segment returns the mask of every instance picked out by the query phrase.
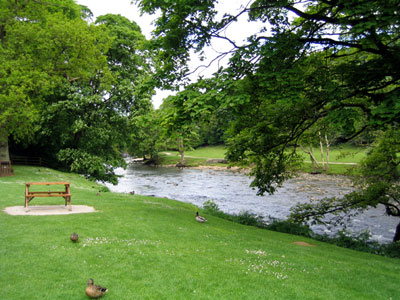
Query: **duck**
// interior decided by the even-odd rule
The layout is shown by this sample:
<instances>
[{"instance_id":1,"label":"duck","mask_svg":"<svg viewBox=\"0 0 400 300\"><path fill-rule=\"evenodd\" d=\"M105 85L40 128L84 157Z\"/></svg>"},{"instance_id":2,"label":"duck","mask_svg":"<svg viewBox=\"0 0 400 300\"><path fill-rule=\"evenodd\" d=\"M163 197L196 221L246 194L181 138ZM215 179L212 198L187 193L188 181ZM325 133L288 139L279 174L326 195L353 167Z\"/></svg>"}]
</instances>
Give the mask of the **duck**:
<instances>
[{"instance_id":1,"label":"duck","mask_svg":"<svg viewBox=\"0 0 400 300\"><path fill-rule=\"evenodd\" d=\"M71 241L76 242L74 243L78 242L79 237L77 233L76 234L75 232L71 234L70 237Z\"/></svg>"},{"instance_id":2,"label":"duck","mask_svg":"<svg viewBox=\"0 0 400 300\"><path fill-rule=\"evenodd\" d=\"M105 293L109 290L108 289L95 284L93 279L89 278L85 292L87 296L88 296L93 299L95 299L99 298Z\"/></svg>"},{"instance_id":3,"label":"duck","mask_svg":"<svg viewBox=\"0 0 400 300\"><path fill-rule=\"evenodd\" d=\"M195 218L197 222L202 223L207 222L207 219L201 216L200 216L198 212L196 212L196 216Z\"/></svg>"}]
</instances>

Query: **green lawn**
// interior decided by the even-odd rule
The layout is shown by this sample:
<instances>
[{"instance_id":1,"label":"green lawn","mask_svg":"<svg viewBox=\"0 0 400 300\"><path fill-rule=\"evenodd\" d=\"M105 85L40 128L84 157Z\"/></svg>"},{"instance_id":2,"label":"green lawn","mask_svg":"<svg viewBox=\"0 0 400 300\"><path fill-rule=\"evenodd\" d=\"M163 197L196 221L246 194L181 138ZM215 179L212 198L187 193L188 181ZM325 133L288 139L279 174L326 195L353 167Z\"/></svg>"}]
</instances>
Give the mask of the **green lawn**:
<instances>
[{"instance_id":1,"label":"green lawn","mask_svg":"<svg viewBox=\"0 0 400 300\"><path fill-rule=\"evenodd\" d=\"M87 299L84 290L88 278L93 278L96 283L106 286L109 290L103 299L289 299L340 299L359 300L400 299L400 260L353 251L299 237L237 224L216 217L205 215L210 221L201 225L193 220L197 207L172 200L125 194L105 193L98 194L99 186L79 176L36 167L15 167L16 176L0 178L0 209L10 206L24 205L24 183L30 181L71 181L73 205L88 205L96 207L97 213L57 216L12 216L0 212L0 273L1 299L61 299L66 300ZM32 201L31 205L64 203L62 198L38 198ZM80 243L74 244L68 239L72 231L80 234ZM313 247L295 245L296 240L311 243Z\"/></svg>"},{"instance_id":2,"label":"green lawn","mask_svg":"<svg viewBox=\"0 0 400 300\"><path fill-rule=\"evenodd\" d=\"M359 147L351 145L342 145L344 146L330 147L329 155L330 157L330 162L351 163L359 163L366 155L369 149L368 147ZM321 153L319 148L315 147L313 150L317 161L321 161ZM299 149L299 154L303 155L304 160L310 160L309 155L300 150ZM326 151L326 149L323 150Z\"/></svg>"},{"instance_id":3,"label":"green lawn","mask_svg":"<svg viewBox=\"0 0 400 300\"><path fill-rule=\"evenodd\" d=\"M330 148L330 164L328 174L350 174L355 169L354 166L348 163L358 164L365 156L368 150L368 147L358 147L350 145L345 145L343 146ZM207 146L205 147L200 147L194 150L185 152L185 161L188 166L211 165L221 165L223 164L208 163L207 159L224 158L226 150L224 146ZM180 159L179 153L176 151L161 152L162 163L167 165L172 164L176 164ZM303 165L300 169L304 172L313 172L309 156L301 150L297 152L303 157L304 161ZM319 148L314 148L314 154L317 160L321 162L321 154Z\"/></svg>"},{"instance_id":4,"label":"green lawn","mask_svg":"<svg viewBox=\"0 0 400 300\"><path fill-rule=\"evenodd\" d=\"M207 162L208 159L224 159L226 150L224 146L209 146L205 147L200 147L191 151L185 151L185 159L186 163L190 166L209 165L220 165L222 164L210 163ZM167 151L161 153L162 164L176 164L180 159L180 154L176 151Z\"/></svg>"},{"instance_id":5,"label":"green lawn","mask_svg":"<svg viewBox=\"0 0 400 300\"><path fill-rule=\"evenodd\" d=\"M226 150L224 146L208 146L206 147L202 147L189 151L186 152L186 155L191 156L199 157L212 158L224 158Z\"/></svg>"}]
</instances>

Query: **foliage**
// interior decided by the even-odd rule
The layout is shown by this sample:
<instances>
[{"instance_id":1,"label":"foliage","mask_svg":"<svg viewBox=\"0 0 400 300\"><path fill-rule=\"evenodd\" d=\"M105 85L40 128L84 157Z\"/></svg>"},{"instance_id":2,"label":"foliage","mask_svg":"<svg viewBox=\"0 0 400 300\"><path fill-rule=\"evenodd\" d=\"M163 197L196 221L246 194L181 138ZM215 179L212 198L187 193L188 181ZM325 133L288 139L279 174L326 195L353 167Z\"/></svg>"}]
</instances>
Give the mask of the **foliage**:
<instances>
[{"instance_id":1,"label":"foliage","mask_svg":"<svg viewBox=\"0 0 400 300\"><path fill-rule=\"evenodd\" d=\"M202 89L206 88L206 81L199 81L198 83L190 85L176 95L166 98L160 108L160 113L162 121L161 125L165 130L166 137L171 141L177 141L178 149L181 155L180 165L185 166L184 155L185 150L190 149L197 144L199 139L197 122L202 119L206 118L212 108L211 100L208 94L202 91Z\"/></svg>"},{"instance_id":2,"label":"foliage","mask_svg":"<svg viewBox=\"0 0 400 300\"><path fill-rule=\"evenodd\" d=\"M142 157L146 159L146 156L149 156L150 161L158 160L159 153L165 146L163 139L163 133L162 129L160 125L160 119L157 112L153 111L145 115L135 117L130 119L131 125L131 136L130 143L128 146L128 151L131 156L138 157Z\"/></svg>"},{"instance_id":3,"label":"foliage","mask_svg":"<svg viewBox=\"0 0 400 300\"><path fill-rule=\"evenodd\" d=\"M381 245L380 250L379 248L379 253L385 256L390 257L396 258L400 258L400 242L395 242L384 245Z\"/></svg>"},{"instance_id":4,"label":"foliage","mask_svg":"<svg viewBox=\"0 0 400 300\"><path fill-rule=\"evenodd\" d=\"M208 213L218 213L220 210L218 204L217 204L212 200L208 200L204 202L203 205L202 204L204 210Z\"/></svg>"},{"instance_id":5,"label":"foliage","mask_svg":"<svg viewBox=\"0 0 400 300\"><path fill-rule=\"evenodd\" d=\"M334 237L324 236L316 236L316 239L334 244L340 247L349 248L354 250L372 253L378 253L380 246L378 242L370 240L370 234L368 231L362 232L356 235L352 235L346 231L339 231Z\"/></svg>"},{"instance_id":6,"label":"foliage","mask_svg":"<svg viewBox=\"0 0 400 300\"><path fill-rule=\"evenodd\" d=\"M313 237L314 235L312 231L308 225L304 225L292 222L289 220L281 220L270 217L266 222L267 224L266 229L284 233L292 234L307 237Z\"/></svg>"},{"instance_id":7,"label":"foliage","mask_svg":"<svg viewBox=\"0 0 400 300\"><path fill-rule=\"evenodd\" d=\"M151 105L151 96L153 92L149 86L151 56L146 48L146 41L137 24L122 16L108 15L99 17L96 24L89 25L82 19L80 13L71 20L50 10L46 19L44 19L40 33L52 41L26 39L26 49L14 47L15 53L25 58L29 49L33 48L32 53L36 55L39 47L46 60L41 74L54 86L46 91L46 85L40 85L40 93L25 91L25 96L37 101L37 105L32 106L31 112L35 111L37 116L29 122L31 128L34 121L36 131L24 131L31 140L26 141L31 151L41 152L57 166L82 174L91 179L117 183L117 177L114 172L115 168L126 166L120 152L125 149L129 138L130 125L129 118L134 118L149 112ZM37 72L36 59L32 55L35 65L24 65L27 71ZM42 10L53 5L58 8L58 4L48 5L34 2ZM25 114L11 108L13 116L20 118ZM53 59L57 71L55 75L50 63ZM21 20L13 30L19 26L26 27ZM9 99L15 106L19 100ZM57 82L53 77L59 73L60 77ZM14 85L7 82L10 90ZM18 39L14 38L13 43L19 43ZM41 24L32 22L33 27ZM74 7L79 13L81 7ZM15 133L14 140L20 136ZM53 49L55 53L46 53ZM54 59L49 55L56 55ZM83 16L87 15L86 9Z\"/></svg>"},{"instance_id":8,"label":"foliage","mask_svg":"<svg viewBox=\"0 0 400 300\"><path fill-rule=\"evenodd\" d=\"M380 137L372 151L362 162L361 173L362 174L358 180L358 185L359 189L340 198L329 198L323 199L315 203L309 203L299 204L292 209L291 218L297 222L304 222L310 220L315 223L332 223L337 224L342 222L346 217L350 217L371 207L375 207L379 204L385 205L386 213L393 216L400 216L400 187L398 183L398 167L400 163L397 153L400 153L399 134L399 130L388 130L385 134ZM394 242L398 241L400 237L399 226L397 226L396 232L394 238ZM329 217L325 216L329 213Z\"/></svg>"},{"instance_id":9,"label":"foliage","mask_svg":"<svg viewBox=\"0 0 400 300\"><path fill-rule=\"evenodd\" d=\"M152 106L151 101L151 97L154 93L150 82L151 76L152 56L148 49L148 42L145 38L136 22L130 20L125 17L118 15L107 14L96 19L96 24L106 27L112 41L110 48L107 52L107 60L109 68L114 76L114 80L111 89L107 91L110 95L108 101L114 102L117 110L122 114L127 114L131 116L137 116L145 114L149 112Z\"/></svg>"},{"instance_id":10,"label":"foliage","mask_svg":"<svg viewBox=\"0 0 400 300\"><path fill-rule=\"evenodd\" d=\"M0 15L0 80L0 127L5 128L7 136L12 134L15 139L32 138L33 124L38 120L40 110L45 103L44 99L53 93L55 89L64 84L79 79L85 82L99 69L106 74L105 65L106 60L102 53L107 52L108 40L102 33L102 29L89 25L80 18L80 7L71 0L63 1L54 1L46 5L37 1L24 1L2 1Z\"/></svg>"},{"instance_id":11,"label":"foliage","mask_svg":"<svg viewBox=\"0 0 400 300\"><path fill-rule=\"evenodd\" d=\"M229 214L224 212L220 210L218 205L212 200L208 200L203 203L203 208L206 213L237 223L245 225L258 227L265 228L265 223L263 222L263 218L247 211L243 211L238 214Z\"/></svg>"},{"instance_id":12,"label":"foliage","mask_svg":"<svg viewBox=\"0 0 400 300\"><path fill-rule=\"evenodd\" d=\"M169 1L143 1L139 1L143 12L154 13L158 8L160 15L156 23L155 39L169 58L181 57L170 76L165 78L171 84L185 74L189 50L201 51L204 45L209 45L215 37L229 42L232 46L231 50L218 56L231 55L229 65L214 75L215 91L219 92L218 102L221 107L230 107L234 116L229 132L227 157L230 161L254 166L252 174L254 178L252 186L257 187L259 194L272 193L298 168L299 158L295 149L310 135L325 129L336 131L331 143L336 144L351 141L363 134L379 131L392 134L397 131L400 118L400 74L397 67L400 63L399 18L400 8L397 1L370 0L364 1L322 1L318 0L306 1L279 0L273 1L257 0L246 3L234 14L216 15L215 1L183 1L171 6ZM380 202L391 208L389 212L398 211L391 205L399 199L392 181L386 181L381 187L370 181L365 181L360 190L341 199L328 200L314 206L303 207L307 212L302 216L318 215L342 210L365 209ZM381 173L383 178L394 175L387 172L389 167L394 173L397 168L397 157L392 164L386 161L399 151L395 142L392 147L379 147L380 151L371 154L370 161L366 165L370 171L363 170L363 174L368 177L371 172ZM261 22L260 31L254 34L249 32L247 41L240 45L226 34L228 27L246 13L250 21ZM177 41L172 47L167 41ZM386 196L386 191L393 196Z\"/></svg>"}]
</instances>

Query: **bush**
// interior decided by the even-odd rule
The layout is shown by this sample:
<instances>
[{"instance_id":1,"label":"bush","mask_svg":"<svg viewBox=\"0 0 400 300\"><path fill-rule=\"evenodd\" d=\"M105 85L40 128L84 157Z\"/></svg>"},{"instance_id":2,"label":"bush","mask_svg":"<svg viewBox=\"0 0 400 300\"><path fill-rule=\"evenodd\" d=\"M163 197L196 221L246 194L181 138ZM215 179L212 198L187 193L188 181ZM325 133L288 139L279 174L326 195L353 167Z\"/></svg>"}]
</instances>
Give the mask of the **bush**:
<instances>
[{"instance_id":1,"label":"bush","mask_svg":"<svg viewBox=\"0 0 400 300\"><path fill-rule=\"evenodd\" d=\"M203 208L205 212L211 215L219 217L233 222L245 225L254 226L262 228L266 227L262 217L251 213L247 211L240 212L238 215L234 214L228 214L221 211L216 203L212 200L208 200L203 203Z\"/></svg>"},{"instance_id":2,"label":"bush","mask_svg":"<svg viewBox=\"0 0 400 300\"><path fill-rule=\"evenodd\" d=\"M313 233L309 226L307 225L300 224L291 222L286 220L281 220L273 218L270 217L269 220L268 224L265 229L267 229L279 232L297 235L307 237L312 237Z\"/></svg>"},{"instance_id":3,"label":"bush","mask_svg":"<svg viewBox=\"0 0 400 300\"><path fill-rule=\"evenodd\" d=\"M110 192L109 188L106 186L102 186L99 188L99 192Z\"/></svg>"},{"instance_id":4,"label":"bush","mask_svg":"<svg viewBox=\"0 0 400 300\"><path fill-rule=\"evenodd\" d=\"M369 231L365 231L357 234L352 234L344 230L345 231L339 231L334 237L330 237L326 235L314 235L314 238L317 240L326 242L337 245L337 246L351 249L359 251L378 254L379 252L380 245L378 242L370 240L370 235Z\"/></svg>"},{"instance_id":5,"label":"bush","mask_svg":"<svg viewBox=\"0 0 400 300\"><path fill-rule=\"evenodd\" d=\"M217 213L221 212L217 204L212 200L208 200L203 203L203 208L206 212L211 214L213 213Z\"/></svg>"},{"instance_id":6,"label":"bush","mask_svg":"<svg viewBox=\"0 0 400 300\"><path fill-rule=\"evenodd\" d=\"M245 225L253 226L261 228L265 228L266 224L264 222L263 217L259 216L258 216L247 211L243 211L238 214L239 215L234 215L234 219L235 218L237 223Z\"/></svg>"},{"instance_id":7,"label":"bush","mask_svg":"<svg viewBox=\"0 0 400 300\"><path fill-rule=\"evenodd\" d=\"M379 250L379 254L385 256L395 258L400 258L400 242L392 242L394 243L385 244L381 245Z\"/></svg>"}]
</instances>

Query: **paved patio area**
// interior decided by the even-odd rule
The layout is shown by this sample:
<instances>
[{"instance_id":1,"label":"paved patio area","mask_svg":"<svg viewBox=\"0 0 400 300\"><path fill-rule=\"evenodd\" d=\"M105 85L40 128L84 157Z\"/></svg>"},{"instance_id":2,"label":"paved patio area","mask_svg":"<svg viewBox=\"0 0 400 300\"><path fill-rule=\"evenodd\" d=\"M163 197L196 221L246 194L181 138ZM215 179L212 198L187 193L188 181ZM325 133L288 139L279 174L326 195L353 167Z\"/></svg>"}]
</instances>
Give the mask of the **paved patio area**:
<instances>
[{"instance_id":1,"label":"paved patio area","mask_svg":"<svg viewBox=\"0 0 400 300\"><path fill-rule=\"evenodd\" d=\"M4 212L10 215L34 215L38 216L51 215L67 215L71 214L90 213L97 212L93 207L84 205L72 205L72 209L68 211L68 206L60 205L50 205L52 206L44 205L39 205L37 206L29 206L27 211L24 206L15 206L4 208Z\"/></svg>"}]
</instances>

